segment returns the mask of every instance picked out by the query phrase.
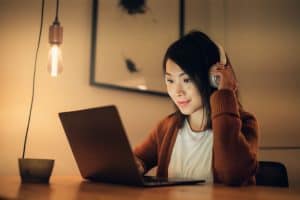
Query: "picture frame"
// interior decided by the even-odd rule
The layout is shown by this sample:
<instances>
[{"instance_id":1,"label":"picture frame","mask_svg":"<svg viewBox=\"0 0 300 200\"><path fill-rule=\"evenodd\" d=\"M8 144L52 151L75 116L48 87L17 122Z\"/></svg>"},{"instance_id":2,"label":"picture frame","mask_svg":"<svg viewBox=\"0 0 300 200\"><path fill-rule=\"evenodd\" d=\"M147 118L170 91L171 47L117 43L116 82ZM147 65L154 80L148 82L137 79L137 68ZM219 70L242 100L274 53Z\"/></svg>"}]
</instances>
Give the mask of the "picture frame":
<instances>
[{"instance_id":1,"label":"picture frame","mask_svg":"<svg viewBox=\"0 0 300 200\"><path fill-rule=\"evenodd\" d=\"M93 0L92 13L91 57L90 60L90 85L98 87L102 87L162 96L168 96L165 87L163 69L163 57L169 45L183 35L184 31L184 0L158 1L154 0L140 1L140 5L132 5L131 1L105 0Z\"/></svg>"}]
</instances>

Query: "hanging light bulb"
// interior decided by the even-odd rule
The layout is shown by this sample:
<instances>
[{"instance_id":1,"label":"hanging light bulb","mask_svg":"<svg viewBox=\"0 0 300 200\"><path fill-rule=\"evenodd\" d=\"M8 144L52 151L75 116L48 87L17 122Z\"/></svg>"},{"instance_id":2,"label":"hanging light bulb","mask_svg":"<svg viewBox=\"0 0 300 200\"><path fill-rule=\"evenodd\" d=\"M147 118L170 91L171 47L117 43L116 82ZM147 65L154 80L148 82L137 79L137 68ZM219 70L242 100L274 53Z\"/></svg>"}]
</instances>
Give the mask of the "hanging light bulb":
<instances>
[{"instance_id":1,"label":"hanging light bulb","mask_svg":"<svg viewBox=\"0 0 300 200\"><path fill-rule=\"evenodd\" d=\"M62 58L62 53L60 47L61 43L62 45L63 35L63 29L58 20L58 8L59 4L58 0L57 0L56 15L55 19L52 25L50 26L49 31L49 42L51 46L50 47L48 58L48 70L51 76L55 77L63 71Z\"/></svg>"}]
</instances>

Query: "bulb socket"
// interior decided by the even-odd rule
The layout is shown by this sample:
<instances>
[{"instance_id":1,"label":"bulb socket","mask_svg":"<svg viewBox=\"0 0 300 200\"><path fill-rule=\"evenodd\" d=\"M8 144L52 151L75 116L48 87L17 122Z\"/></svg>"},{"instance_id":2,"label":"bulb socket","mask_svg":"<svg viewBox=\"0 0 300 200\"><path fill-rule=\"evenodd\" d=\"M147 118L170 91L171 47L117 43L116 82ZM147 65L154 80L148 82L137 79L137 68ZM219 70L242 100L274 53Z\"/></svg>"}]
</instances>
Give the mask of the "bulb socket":
<instances>
[{"instance_id":1,"label":"bulb socket","mask_svg":"<svg viewBox=\"0 0 300 200\"><path fill-rule=\"evenodd\" d=\"M49 31L49 43L51 44L55 44L59 45L62 44L63 38L63 27L58 23L54 23L50 26Z\"/></svg>"}]
</instances>

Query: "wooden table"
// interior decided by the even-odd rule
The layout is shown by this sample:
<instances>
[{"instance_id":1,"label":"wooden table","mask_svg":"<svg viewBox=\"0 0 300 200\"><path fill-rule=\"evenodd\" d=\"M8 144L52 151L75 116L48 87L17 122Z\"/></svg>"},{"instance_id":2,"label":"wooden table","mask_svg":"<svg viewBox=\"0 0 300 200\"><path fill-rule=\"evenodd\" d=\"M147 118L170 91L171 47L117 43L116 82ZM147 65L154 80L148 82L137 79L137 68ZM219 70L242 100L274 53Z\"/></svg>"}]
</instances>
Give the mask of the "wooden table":
<instances>
[{"instance_id":1,"label":"wooden table","mask_svg":"<svg viewBox=\"0 0 300 200\"><path fill-rule=\"evenodd\" d=\"M124 199L133 200L137 199L142 200L169 200L187 200L191 199L204 200L216 199L221 200L236 200L253 199L272 200L283 199L285 200L300 199L300 190L296 189L263 187L254 186L242 187L228 187L220 185L205 185L183 186L162 187L154 188L143 188L97 183L84 182L79 176L53 176L51 179L50 184L21 184L18 176L2 176L0 179L0 199L41 199L45 200L52 199L64 200L71 199L108 200L112 199L117 200Z\"/></svg>"}]
</instances>

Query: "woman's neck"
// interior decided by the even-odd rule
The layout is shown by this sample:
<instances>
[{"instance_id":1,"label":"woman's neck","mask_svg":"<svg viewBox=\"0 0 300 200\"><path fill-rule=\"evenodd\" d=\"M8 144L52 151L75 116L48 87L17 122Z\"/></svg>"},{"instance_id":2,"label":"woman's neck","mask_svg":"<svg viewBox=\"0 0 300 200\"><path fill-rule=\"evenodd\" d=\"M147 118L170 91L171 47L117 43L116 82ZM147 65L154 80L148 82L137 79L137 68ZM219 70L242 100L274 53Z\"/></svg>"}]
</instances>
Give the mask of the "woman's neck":
<instances>
[{"instance_id":1,"label":"woman's neck","mask_svg":"<svg viewBox=\"0 0 300 200\"><path fill-rule=\"evenodd\" d=\"M204 114L204 110L202 109L200 109L196 111L195 112L188 116L188 118L187 118L191 129L196 132L198 132L203 131L207 122L206 118Z\"/></svg>"}]
</instances>

